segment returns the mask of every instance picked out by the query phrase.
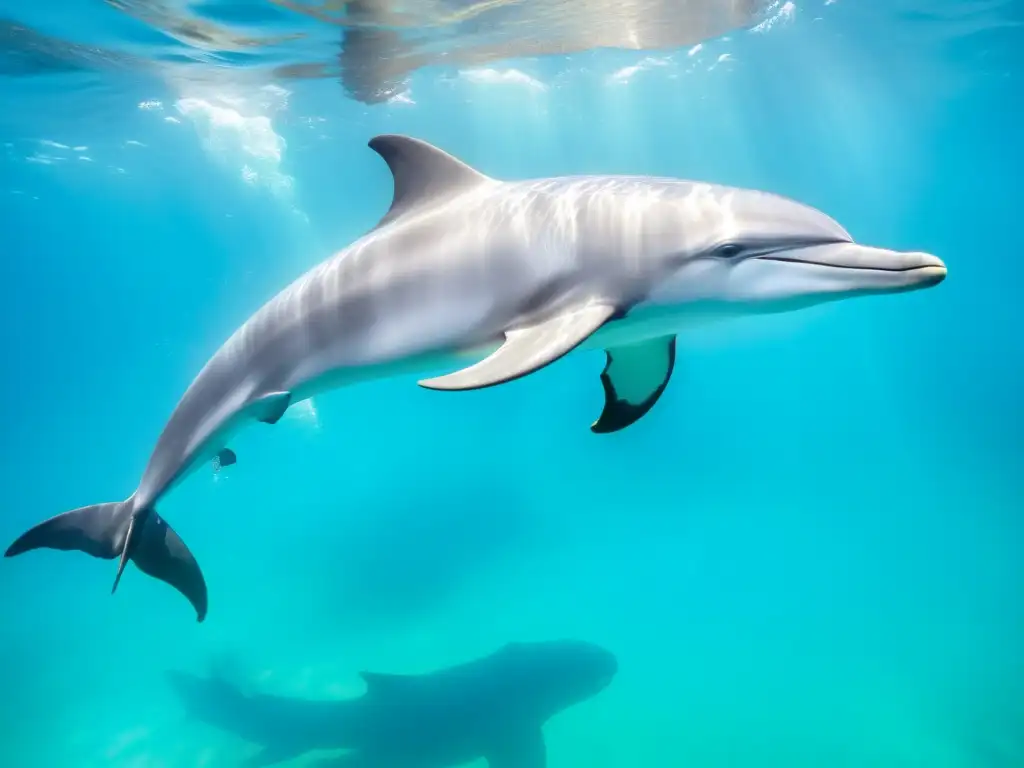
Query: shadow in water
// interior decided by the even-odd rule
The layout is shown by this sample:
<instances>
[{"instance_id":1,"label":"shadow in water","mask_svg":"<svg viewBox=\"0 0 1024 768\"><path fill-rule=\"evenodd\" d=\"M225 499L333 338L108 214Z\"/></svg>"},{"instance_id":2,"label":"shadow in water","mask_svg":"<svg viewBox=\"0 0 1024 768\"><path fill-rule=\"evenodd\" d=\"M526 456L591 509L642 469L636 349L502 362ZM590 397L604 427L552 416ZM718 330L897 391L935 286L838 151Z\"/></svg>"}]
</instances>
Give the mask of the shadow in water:
<instances>
[{"instance_id":1,"label":"shadow in water","mask_svg":"<svg viewBox=\"0 0 1024 768\"><path fill-rule=\"evenodd\" d=\"M169 682L190 716L260 746L243 765L252 768L271 765L316 750L347 750L314 764L350 768L445 768L484 758L495 768L544 768L546 750L542 729L545 722L558 713L599 693L612 682L618 667L615 655L597 645L573 640L507 644L489 655L458 665L419 675L361 672L366 692L358 698L342 700L311 700L244 692L243 687L223 676L199 677L179 671L168 672Z\"/></svg>"}]
</instances>

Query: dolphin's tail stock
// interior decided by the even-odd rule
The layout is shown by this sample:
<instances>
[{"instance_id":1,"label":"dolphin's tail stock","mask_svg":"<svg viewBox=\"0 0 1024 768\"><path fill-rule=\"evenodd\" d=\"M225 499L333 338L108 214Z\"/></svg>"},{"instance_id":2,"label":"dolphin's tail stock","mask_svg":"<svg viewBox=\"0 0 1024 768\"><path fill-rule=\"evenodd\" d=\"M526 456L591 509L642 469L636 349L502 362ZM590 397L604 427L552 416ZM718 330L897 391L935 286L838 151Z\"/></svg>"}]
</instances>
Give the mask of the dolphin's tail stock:
<instances>
[{"instance_id":1,"label":"dolphin's tail stock","mask_svg":"<svg viewBox=\"0 0 1024 768\"><path fill-rule=\"evenodd\" d=\"M168 524L152 509L134 510L134 496L124 501L85 506L53 517L26 531L6 550L5 557L12 557L34 549L47 548L68 551L78 550L99 558L120 560L112 591L116 590L127 561L132 560L144 573L170 584L187 598L197 612L198 621L203 621L207 612L207 590L204 578L198 564L184 543Z\"/></svg>"}]
</instances>

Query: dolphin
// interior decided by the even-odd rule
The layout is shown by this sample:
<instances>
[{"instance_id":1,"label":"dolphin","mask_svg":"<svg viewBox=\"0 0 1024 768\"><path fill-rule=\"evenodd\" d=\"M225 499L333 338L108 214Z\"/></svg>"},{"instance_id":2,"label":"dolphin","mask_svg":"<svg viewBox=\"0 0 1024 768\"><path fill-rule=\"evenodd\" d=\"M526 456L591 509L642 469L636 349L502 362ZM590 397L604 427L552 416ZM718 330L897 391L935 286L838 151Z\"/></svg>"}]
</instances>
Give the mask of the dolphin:
<instances>
[{"instance_id":1,"label":"dolphin","mask_svg":"<svg viewBox=\"0 0 1024 768\"><path fill-rule=\"evenodd\" d=\"M168 673L170 683L191 716L263 747L244 765L253 768L291 759L313 750L345 749L349 752L318 764L349 768L447 768L485 757L492 768L543 768L545 762L544 723L556 714L601 692L618 672L616 656L599 646L575 640L510 643L485 657L420 676L361 672L366 692L355 700L310 700L246 693L223 677L202 678L176 671Z\"/></svg>"},{"instance_id":2,"label":"dolphin","mask_svg":"<svg viewBox=\"0 0 1024 768\"><path fill-rule=\"evenodd\" d=\"M135 491L126 500L82 507L46 520L19 536L6 551L8 558L38 548L82 551L99 558L119 559L114 591L129 559L142 571L173 586L191 602L201 622L207 613L207 585L193 554L155 509L160 499L205 461L226 465L236 460L227 443L240 427L253 421L275 424L290 405L339 386L404 373L456 368L453 372L418 381L425 389L453 391L479 389L512 381L547 366L576 349L605 351L603 411L590 428L596 433L618 432L649 412L667 386L676 360L676 334L696 319L786 311L848 297L909 291L935 285L946 277L946 265L936 256L859 245L833 218L805 204L765 192L676 179L641 176L579 176L512 181L494 179L427 142L403 135L380 135L368 141L393 173L393 200L374 229L305 274L264 305L224 343L193 380L166 423Z\"/></svg>"}]
</instances>

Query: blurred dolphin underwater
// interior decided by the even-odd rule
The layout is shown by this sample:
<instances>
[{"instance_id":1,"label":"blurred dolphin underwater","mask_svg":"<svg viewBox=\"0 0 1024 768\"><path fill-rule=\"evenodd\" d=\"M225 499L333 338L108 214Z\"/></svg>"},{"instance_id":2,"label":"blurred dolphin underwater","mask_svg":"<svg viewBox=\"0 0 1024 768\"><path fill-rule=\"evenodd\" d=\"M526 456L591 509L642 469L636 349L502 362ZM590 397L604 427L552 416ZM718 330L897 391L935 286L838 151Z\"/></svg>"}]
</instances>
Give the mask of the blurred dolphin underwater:
<instances>
[{"instance_id":1,"label":"blurred dolphin underwater","mask_svg":"<svg viewBox=\"0 0 1024 768\"><path fill-rule=\"evenodd\" d=\"M189 715L260 746L244 763L245 768L267 766L317 750L346 749L346 753L315 763L326 768L449 768L484 757L492 768L542 768L547 764L542 725L561 711L601 692L614 678L618 665L615 656L598 646L584 642L563 640L542 642L511 642L485 657L420 675L360 672L367 690L360 698L347 700L312 700L253 693L219 673L204 678L177 671L167 672L169 681Z\"/></svg>"}]
</instances>

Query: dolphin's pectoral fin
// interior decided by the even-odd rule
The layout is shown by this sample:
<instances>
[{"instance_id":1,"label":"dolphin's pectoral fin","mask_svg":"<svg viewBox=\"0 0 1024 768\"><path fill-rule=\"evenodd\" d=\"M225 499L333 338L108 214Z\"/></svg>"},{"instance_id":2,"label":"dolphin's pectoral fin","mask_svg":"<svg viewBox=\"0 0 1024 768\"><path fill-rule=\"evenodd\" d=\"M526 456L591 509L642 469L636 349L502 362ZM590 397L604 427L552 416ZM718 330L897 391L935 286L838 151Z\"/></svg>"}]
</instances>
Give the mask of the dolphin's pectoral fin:
<instances>
[{"instance_id":1,"label":"dolphin's pectoral fin","mask_svg":"<svg viewBox=\"0 0 1024 768\"><path fill-rule=\"evenodd\" d=\"M590 426L593 433L608 433L624 429L643 417L656 403L666 388L674 369L676 354L676 337L672 335L606 350L606 365L600 376L605 396L605 403L601 416Z\"/></svg>"},{"instance_id":2,"label":"dolphin's pectoral fin","mask_svg":"<svg viewBox=\"0 0 1024 768\"><path fill-rule=\"evenodd\" d=\"M291 401L291 392L272 392L261 397L253 403L253 407L257 420L264 423L271 424L275 424L283 415L289 406Z\"/></svg>"},{"instance_id":3,"label":"dolphin's pectoral fin","mask_svg":"<svg viewBox=\"0 0 1024 768\"><path fill-rule=\"evenodd\" d=\"M615 314L616 308L609 304L593 304L556 316L538 325L507 332L505 342L491 355L478 363L445 376L419 381L420 385L426 388L440 390L470 390L501 384L524 376L546 366L576 348Z\"/></svg>"},{"instance_id":4,"label":"dolphin's pectoral fin","mask_svg":"<svg viewBox=\"0 0 1024 768\"><path fill-rule=\"evenodd\" d=\"M216 454L213 460L213 467L215 472L219 471L221 468L233 465L237 462L237 456L231 449L225 448Z\"/></svg>"},{"instance_id":5,"label":"dolphin's pectoral fin","mask_svg":"<svg viewBox=\"0 0 1024 768\"><path fill-rule=\"evenodd\" d=\"M517 734L501 741L501 743L492 745L486 754L489 768L545 768L546 762L546 747L541 729L535 731Z\"/></svg>"}]
</instances>

